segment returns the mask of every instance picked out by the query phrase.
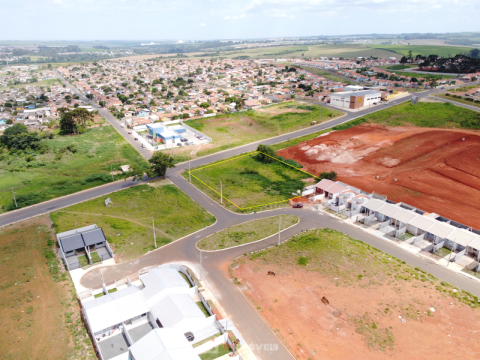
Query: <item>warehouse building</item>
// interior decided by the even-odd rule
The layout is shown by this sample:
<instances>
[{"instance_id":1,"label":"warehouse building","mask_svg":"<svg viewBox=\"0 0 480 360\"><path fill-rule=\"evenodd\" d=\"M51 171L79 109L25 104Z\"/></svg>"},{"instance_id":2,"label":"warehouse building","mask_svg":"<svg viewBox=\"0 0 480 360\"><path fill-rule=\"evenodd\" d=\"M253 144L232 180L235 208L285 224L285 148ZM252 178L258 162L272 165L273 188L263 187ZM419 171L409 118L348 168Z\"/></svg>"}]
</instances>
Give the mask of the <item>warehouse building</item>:
<instances>
[{"instance_id":1,"label":"warehouse building","mask_svg":"<svg viewBox=\"0 0 480 360\"><path fill-rule=\"evenodd\" d=\"M330 104L337 107L351 109L357 109L372 105L381 102L381 92L373 90L365 90L363 91L356 91L344 92L332 93L330 96Z\"/></svg>"}]
</instances>

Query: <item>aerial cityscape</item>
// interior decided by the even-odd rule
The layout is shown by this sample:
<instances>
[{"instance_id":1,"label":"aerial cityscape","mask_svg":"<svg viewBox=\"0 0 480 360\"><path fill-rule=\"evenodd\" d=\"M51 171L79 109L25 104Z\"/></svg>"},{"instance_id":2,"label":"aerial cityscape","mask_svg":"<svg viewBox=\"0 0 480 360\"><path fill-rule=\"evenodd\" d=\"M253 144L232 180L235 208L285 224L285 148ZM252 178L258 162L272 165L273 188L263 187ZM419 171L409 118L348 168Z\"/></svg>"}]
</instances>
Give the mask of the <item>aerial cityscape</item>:
<instances>
[{"instance_id":1,"label":"aerial cityscape","mask_svg":"<svg viewBox=\"0 0 480 360\"><path fill-rule=\"evenodd\" d=\"M0 359L103 360L217 360L480 359L480 57L479 6L472 1L419 4L409 0L392 3L370 1L334 3L322 0L227 2L158 2L49 0L41 4L24 0L2 4L5 13L21 15L25 23L4 16L0 38L0 323Z\"/></svg>"}]
</instances>

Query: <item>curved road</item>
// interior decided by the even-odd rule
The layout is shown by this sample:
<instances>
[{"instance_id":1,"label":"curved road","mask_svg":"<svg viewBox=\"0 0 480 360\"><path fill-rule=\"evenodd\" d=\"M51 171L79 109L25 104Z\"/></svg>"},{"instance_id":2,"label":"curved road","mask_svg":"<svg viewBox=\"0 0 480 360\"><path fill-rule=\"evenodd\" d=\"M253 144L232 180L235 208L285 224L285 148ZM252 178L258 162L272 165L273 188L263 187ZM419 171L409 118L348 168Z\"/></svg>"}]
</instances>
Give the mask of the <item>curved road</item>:
<instances>
[{"instance_id":1,"label":"curved road","mask_svg":"<svg viewBox=\"0 0 480 360\"><path fill-rule=\"evenodd\" d=\"M197 233L158 249L129 262L90 271L81 280L81 284L86 287L98 287L102 282L101 273L107 282L122 278L146 267L174 261L191 263L198 270L200 253L194 244L202 238L227 227L247 221L275 215L292 214L299 216L301 223L281 233L282 242L303 230L322 227L329 227L361 240L412 265L417 266L480 297L480 288L476 282L399 248L395 245L365 232L358 228L344 223L339 219L314 210L285 208L255 214L241 215L230 212L201 192L181 176L181 172L189 167L189 163L182 163L168 173L167 178L195 201L215 216L217 220L216 224ZM228 276L228 266L234 258L248 252L259 250L277 243L278 234L260 242L213 253L204 253L204 280L230 318L235 324L249 344L255 344L252 348L259 359L292 359L293 357L281 343L274 333L258 315L256 311L240 293ZM129 181L119 181L78 193L0 215L0 226L43 214L78 202L84 201L135 185ZM257 147L258 143L273 144L331 127L364 115L409 100L409 96L366 111L351 113L337 119L292 133L279 136L214 154L191 161L193 167L198 166L253 150ZM144 157L149 158L152 154L128 136L127 132L109 112L92 104ZM74 88L66 84L87 103L92 103ZM273 344L278 344L278 351L269 350ZM417 94L421 97L427 96L434 91Z\"/></svg>"}]
</instances>

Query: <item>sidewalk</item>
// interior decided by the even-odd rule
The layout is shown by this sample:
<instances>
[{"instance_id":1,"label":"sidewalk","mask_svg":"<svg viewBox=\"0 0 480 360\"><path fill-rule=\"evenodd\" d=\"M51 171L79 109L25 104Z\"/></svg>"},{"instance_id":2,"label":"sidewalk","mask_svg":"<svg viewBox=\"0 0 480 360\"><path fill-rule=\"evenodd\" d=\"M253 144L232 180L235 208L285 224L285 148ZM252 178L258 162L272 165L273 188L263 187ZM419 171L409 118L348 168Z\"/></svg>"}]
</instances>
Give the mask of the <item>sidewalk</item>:
<instances>
[{"instance_id":1,"label":"sidewalk","mask_svg":"<svg viewBox=\"0 0 480 360\"><path fill-rule=\"evenodd\" d=\"M430 261L449 270L476 281L480 283L480 279L467 273L462 271L466 267L454 262L448 262L449 255L439 259L435 257L430 253L425 251L421 248L413 244L413 238L404 241L397 239L389 238L383 231L379 230L377 224L369 227L361 226L355 224L356 215L353 217L344 219L341 214L334 214L328 211L324 210L323 205L318 205L318 212L322 211L323 214L328 215L350 225L354 226L374 236L399 247L422 258Z\"/></svg>"}]
</instances>

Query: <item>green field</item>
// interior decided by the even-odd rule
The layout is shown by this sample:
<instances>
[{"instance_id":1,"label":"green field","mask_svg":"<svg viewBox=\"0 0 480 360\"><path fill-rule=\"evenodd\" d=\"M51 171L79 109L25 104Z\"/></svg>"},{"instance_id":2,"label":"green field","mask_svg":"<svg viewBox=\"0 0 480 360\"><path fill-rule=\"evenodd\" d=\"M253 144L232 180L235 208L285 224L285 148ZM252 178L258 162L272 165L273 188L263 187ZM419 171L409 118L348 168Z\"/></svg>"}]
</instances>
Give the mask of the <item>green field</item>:
<instances>
[{"instance_id":1,"label":"green field","mask_svg":"<svg viewBox=\"0 0 480 360\"><path fill-rule=\"evenodd\" d=\"M434 73L429 74L423 73L410 72L402 71L398 71L397 70L396 75L402 75L411 77L422 78L426 78L427 80L434 79L436 80L445 79L457 78L459 76L453 75L437 75Z\"/></svg>"},{"instance_id":2,"label":"green field","mask_svg":"<svg viewBox=\"0 0 480 360\"><path fill-rule=\"evenodd\" d=\"M255 220L240 224L220 231L203 239L196 244L199 249L210 251L220 250L257 241L278 233L279 227L279 215L271 217ZM281 231L299 222L299 217L292 215L282 215L280 221Z\"/></svg>"},{"instance_id":3,"label":"green field","mask_svg":"<svg viewBox=\"0 0 480 360\"><path fill-rule=\"evenodd\" d=\"M418 65L391 65L387 66L378 66L378 68L382 68L386 70L403 70L407 69L414 68L418 67Z\"/></svg>"},{"instance_id":4,"label":"green field","mask_svg":"<svg viewBox=\"0 0 480 360\"><path fill-rule=\"evenodd\" d=\"M28 86L34 86L39 87L44 86L46 87L56 85L60 85L63 83L58 79L47 79L49 80L45 80L33 83L24 83L15 85L0 87L0 90L10 89L17 88L24 88Z\"/></svg>"},{"instance_id":5,"label":"green field","mask_svg":"<svg viewBox=\"0 0 480 360\"><path fill-rule=\"evenodd\" d=\"M186 195L174 185L165 185L157 187L145 185L139 185L57 211L50 214L57 233L93 224L102 228L113 250L118 262L126 261L137 257L154 249L152 219L154 219L157 247L163 246L214 223L215 218ZM105 198L110 198L113 203L106 208L105 204Z\"/></svg>"},{"instance_id":6,"label":"green field","mask_svg":"<svg viewBox=\"0 0 480 360\"><path fill-rule=\"evenodd\" d=\"M346 83L350 85L354 84L355 82L345 79L330 72L320 70L315 68L307 67L299 67L301 68L308 71L322 76L326 78L327 79L337 82Z\"/></svg>"},{"instance_id":7,"label":"green field","mask_svg":"<svg viewBox=\"0 0 480 360\"><path fill-rule=\"evenodd\" d=\"M457 98L452 96L452 95L456 95L452 93L448 96L445 94L436 94L435 96L451 101L452 101L466 105L473 106L479 108L480 108L480 101L476 100L474 101L476 102L469 101L464 97Z\"/></svg>"},{"instance_id":8,"label":"green field","mask_svg":"<svg viewBox=\"0 0 480 360\"><path fill-rule=\"evenodd\" d=\"M288 199L296 197L297 190L303 190L305 186L319 182L313 176L276 160L271 163L262 163L257 152L220 161L201 168L192 170L192 183L206 193L213 199L220 202L220 181L223 185L223 202L227 208L234 211L245 212L258 211L288 205ZM188 171L183 174L188 180Z\"/></svg>"},{"instance_id":9,"label":"green field","mask_svg":"<svg viewBox=\"0 0 480 360\"><path fill-rule=\"evenodd\" d=\"M447 103L427 103L419 102L416 106L408 102L380 111L366 115L363 119L387 126L402 126L411 124L416 126L423 127L455 128L480 129L480 113Z\"/></svg>"},{"instance_id":10,"label":"green field","mask_svg":"<svg viewBox=\"0 0 480 360\"><path fill-rule=\"evenodd\" d=\"M84 134L73 136L57 135L52 139L41 140L49 146L49 152L42 154L30 153L21 151L16 153L0 153L0 212L5 212L8 206L14 207L12 192L13 187L19 207L30 205L100 185L112 180L110 173L111 169L118 170L120 165L132 164L137 163L146 167L146 162L140 154L119 134L110 125L88 129ZM77 146L78 151L74 153L66 151L66 147L73 144ZM115 179L120 179L122 175L117 175Z\"/></svg>"},{"instance_id":11,"label":"green field","mask_svg":"<svg viewBox=\"0 0 480 360\"><path fill-rule=\"evenodd\" d=\"M185 123L202 132L213 139L212 143L201 147L194 152L188 147L176 149L174 153L187 155L192 158L206 155L230 148L239 146L264 139L276 136L278 127L278 134L284 134L305 128L311 126L312 121L319 122L321 113L321 121L324 122L341 116L343 113L339 111L315 105L296 102L289 102L287 103L282 103L257 110L225 115L220 115L216 117L192 120L186 121ZM309 110L298 108L299 106L311 109Z\"/></svg>"},{"instance_id":12,"label":"green field","mask_svg":"<svg viewBox=\"0 0 480 360\"><path fill-rule=\"evenodd\" d=\"M377 44L373 45L369 45L369 47L379 50L385 50L395 52L401 55L408 56L408 53L411 49L412 53L412 56L421 55L423 56L436 55L443 57L454 56L458 54L468 53L472 48L467 47L449 46L420 45L394 45Z\"/></svg>"}]
</instances>

